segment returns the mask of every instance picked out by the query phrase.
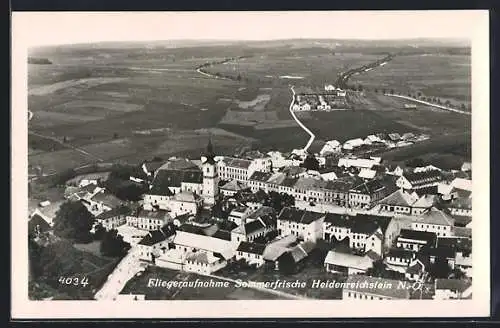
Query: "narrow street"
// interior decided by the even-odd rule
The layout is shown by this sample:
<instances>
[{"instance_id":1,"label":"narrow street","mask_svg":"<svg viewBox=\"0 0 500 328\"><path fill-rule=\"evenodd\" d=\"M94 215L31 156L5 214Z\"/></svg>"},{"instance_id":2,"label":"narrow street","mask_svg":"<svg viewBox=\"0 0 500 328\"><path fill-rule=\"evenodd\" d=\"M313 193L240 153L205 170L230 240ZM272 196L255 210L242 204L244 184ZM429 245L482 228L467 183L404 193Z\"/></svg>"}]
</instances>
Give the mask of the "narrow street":
<instances>
[{"instance_id":1,"label":"narrow street","mask_svg":"<svg viewBox=\"0 0 500 328\"><path fill-rule=\"evenodd\" d=\"M298 119L294 112L292 108L294 103L295 98L295 94L294 87L292 86L290 87L292 94L292 99L289 108L289 110L291 114L294 119L303 130L310 135L310 138L303 150L307 152L307 151L313 142L315 138L315 135Z\"/></svg>"}]
</instances>

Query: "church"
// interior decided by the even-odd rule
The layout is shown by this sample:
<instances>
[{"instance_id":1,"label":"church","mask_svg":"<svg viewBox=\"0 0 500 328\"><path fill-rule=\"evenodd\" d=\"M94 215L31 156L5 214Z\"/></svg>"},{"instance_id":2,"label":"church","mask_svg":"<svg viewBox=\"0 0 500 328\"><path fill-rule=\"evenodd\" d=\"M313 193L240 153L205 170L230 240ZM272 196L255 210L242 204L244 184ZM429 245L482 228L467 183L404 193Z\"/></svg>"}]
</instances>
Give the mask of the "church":
<instances>
[{"instance_id":1,"label":"church","mask_svg":"<svg viewBox=\"0 0 500 328\"><path fill-rule=\"evenodd\" d=\"M156 172L149 190L144 196L144 209L151 210L157 209L162 210L168 210L173 217L189 213L195 215L202 207L209 208L215 204L219 198L219 176L212 144L210 138L205 152L201 157L201 166L187 159L181 159L177 158L171 159L160 167Z\"/></svg>"}]
</instances>

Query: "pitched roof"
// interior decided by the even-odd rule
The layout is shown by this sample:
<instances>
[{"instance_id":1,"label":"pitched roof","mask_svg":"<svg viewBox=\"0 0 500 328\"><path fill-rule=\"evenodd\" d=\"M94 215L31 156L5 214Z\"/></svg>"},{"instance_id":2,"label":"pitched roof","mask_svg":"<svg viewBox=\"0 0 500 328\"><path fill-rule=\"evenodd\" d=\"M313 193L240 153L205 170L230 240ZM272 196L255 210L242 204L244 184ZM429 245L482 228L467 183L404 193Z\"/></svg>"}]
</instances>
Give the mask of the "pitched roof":
<instances>
[{"instance_id":1,"label":"pitched roof","mask_svg":"<svg viewBox=\"0 0 500 328\"><path fill-rule=\"evenodd\" d=\"M218 253L222 255L226 259L232 256L232 245L230 241L199 234L195 234L183 231L178 231L174 239L174 244L181 245L191 247L197 249L210 251Z\"/></svg>"},{"instance_id":2,"label":"pitched roof","mask_svg":"<svg viewBox=\"0 0 500 328\"><path fill-rule=\"evenodd\" d=\"M231 241L231 235L230 231L219 229L211 236L215 238Z\"/></svg>"},{"instance_id":3,"label":"pitched roof","mask_svg":"<svg viewBox=\"0 0 500 328\"><path fill-rule=\"evenodd\" d=\"M416 261L411 262L409 266L406 271L406 273L411 274L418 274L422 273L425 269L425 265L418 259L414 260Z\"/></svg>"},{"instance_id":4,"label":"pitched roof","mask_svg":"<svg viewBox=\"0 0 500 328\"><path fill-rule=\"evenodd\" d=\"M402 238L406 239L415 240L426 241L428 244L435 243L437 237L435 233L434 232L422 231L413 230L405 229L401 229L400 232L400 236L399 234L398 239Z\"/></svg>"},{"instance_id":5,"label":"pitched roof","mask_svg":"<svg viewBox=\"0 0 500 328\"><path fill-rule=\"evenodd\" d=\"M222 189L232 191L239 191L245 189L246 189L246 185L241 182L237 180L232 180L220 187L220 189Z\"/></svg>"},{"instance_id":6,"label":"pitched roof","mask_svg":"<svg viewBox=\"0 0 500 328\"><path fill-rule=\"evenodd\" d=\"M468 238L472 238L472 230L471 228L459 227L454 227L454 232L455 236L459 237Z\"/></svg>"},{"instance_id":7,"label":"pitched roof","mask_svg":"<svg viewBox=\"0 0 500 328\"><path fill-rule=\"evenodd\" d=\"M239 247L238 245L237 251L239 251L247 253L262 255L263 254L266 247L266 245L262 244L255 243L243 241L244 242L240 242Z\"/></svg>"},{"instance_id":8,"label":"pitched roof","mask_svg":"<svg viewBox=\"0 0 500 328\"><path fill-rule=\"evenodd\" d=\"M460 197L452 200L451 201L447 206L449 208L461 209L470 210L472 209L472 199L470 198L464 198Z\"/></svg>"},{"instance_id":9,"label":"pitched roof","mask_svg":"<svg viewBox=\"0 0 500 328\"><path fill-rule=\"evenodd\" d=\"M219 259L219 258L208 253L204 251L198 251L190 253L186 258L186 261L189 261L197 263L210 264L214 263L220 260Z\"/></svg>"},{"instance_id":10,"label":"pitched roof","mask_svg":"<svg viewBox=\"0 0 500 328\"><path fill-rule=\"evenodd\" d=\"M173 194L167 189L170 187L181 187L182 182L191 183L201 184L203 181L203 175L201 170L197 167L192 169L177 170L171 169L159 169L156 174L153 180L152 187L149 193L153 194L162 195L169 195Z\"/></svg>"},{"instance_id":11,"label":"pitched roof","mask_svg":"<svg viewBox=\"0 0 500 328\"><path fill-rule=\"evenodd\" d=\"M375 180L371 180L369 181L364 182L361 184L356 186L349 191L353 192L365 194L372 194L386 187L379 182L381 181Z\"/></svg>"},{"instance_id":12,"label":"pitched roof","mask_svg":"<svg viewBox=\"0 0 500 328\"><path fill-rule=\"evenodd\" d=\"M163 241L174 234L175 232L174 230L160 229L152 231L151 231L146 235L143 238L138 244L147 246L151 246Z\"/></svg>"},{"instance_id":13,"label":"pitched roof","mask_svg":"<svg viewBox=\"0 0 500 328\"><path fill-rule=\"evenodd\" d=\"M353 291L358 292L369 294L376 296L380 296L387 297L395 299L410 299L410 293L407 289L398 287L400 281L396 280L360 275L349 275L345 283L345 290Z\"/></svg>"},{"instance_id":14,"label":"pitched roof","mask_svg":"<svg viewBox=\"0 0 500 328\"><path fill-rule=\"evenodd\" d=\"M414 203L412 207L421 208L429 208L436 204L439 198L437 195L434 195L427 194L423 195Z\"/></svg>"},{"instance_id":15,"label":"pitched roof","mask_svg":"<svg viewBox=\"0 0 500 328\"><path fill-rule=\"evenodd\" d=\"M170 215L169 214L166 210L156 210L152 211L152 210L139 209L136 213L132 214L131 216L147 218L154 219L159 219L166 220L171 219Z\"/></svg>"},{"instance_id":16,"label":"pitched roof","mask_svg":"<svg viewBox=\"0 0 500 328\"><path fill-rule=\"evenodd\" d=\"M416 222L420 223L424 223L438 225L453 226L454 222L453 218L444 212L433 207L428 211L421 216Z\"/></svg>"},{"instance_id":17,"label":"pitched roof","mask_svg":"<svg viewBox=\"0 0 500 328\"><path fill-rule=\"evenodd\" d=\"M439 238L437 239L437 243L438 247L446 247L454 250L458 252L471 251L472 251L472 240L468 238L451 237L446 237L444 238Z\"/></svg>"},{"instance_id":18,"label":"pitched roof","mask_svg":"<svg viewBox=\"0 0 500 328\"><path fill-rule=\"evenodd\" d=\"M118 198L114 195L107 192L100 192L95 195L92 198L93 201L102 203L111 207L115 207L121 205L123 202Z\"/></svg>"},{"instance_id":19,"label":"pitched roof","mask_svg":"<svg viewBox=\"0 0 500 328\"><path fill-rule=\"evenodd\" d=\"M412 259L414 255L413 251L407 249L401 248L391 248L386 255L386 257L393 257L407 259Z\"/></svg>"},{"instance_id":20,"label":"pitched roof","mask_svg":"<svg viewBox=\"0 0 500 328\"><path fill-rule=\"evenodd\" d=\"M108 211L106 211L100 214L95 218L99 220L104 220L106 219L115 217L121 215L127 215L131 213L131 209L125 206L118 206L120 207L116 207Z\"/></svg>"},{"instance_id":21,"label":"pitched roof","mask_svg":"<svg viewBox=\"0 0 500 328\"><path fill-rule=\"evenodd\" d=\"M249 179L250 180L262 182L266 182L272 175L272 173L268 173L259 171L255 171L251 176Z\"/></svg>"},{"instance_id":22,"label":"pitched roof","mask_svg":"<svg viewBox=\"0 0 500 328\"><path fill-rule=\"evenodd\" d=\"M238 158L230 157L224 157L221 162L223 162L226 166L230 167L246 169L251 165L252 161L250 160Z\"/></svg>"},{"instance_id":23,"label":"pitched roof","mask_svg":"<svg viewBox=\"0 0 500 328\"><path fill-rule=\"evenodd\" d=\"M290 251L290 253L295 262L297 263L306 258L311 252L315 247L315 243L308 241L299 244L293 247Z\"/></svg>"},{"instance_id":24,"label":"pitched roof","mask_svg":"<svg viewBox=\"0 0 500 328\"><path fill-rule=\"evenodd\" d=\"M289 250L289 246L297 241L297 237L293 235L288 235L273 241L266 245L263 255L264 259L270 261L275 261L283 254Z\"/></svg>"},{"instance_id":25,"label":"pitched roof","mask_svg":"<svg viewBox=\"0 0 500 328\"><path fill-rule=\"evenodd\" d=\"M159 168L163 166L166 163L163 161L147 161L143 163L143 164L147 171L152 173L156 172Z\"/></svg>"},{"instance_id":26,"label":"pitched roof","mask_svg":"<svg viewBox=\"0 0 500 328\"><path fill-rule=\"evenodd\" d=\"M277 220L289 221L304 224L309 224L320 219L325 217L325 214L296 209L291 207L286 207L281 210Z\"/></svg>"},{"instance_id":27,"label":"pitched roof","mask_svg":"<svg viewBox=\"0 0 500 328\"><path fill-rule=\"evenodd\" d=\"M356 185L360 183L362 183L362 179L357 176L353 177L349 176L346 176L333 181L328 181L326 185L325 184L325 189L342 192L347 192Z\"/></svg>"},{"instance_id":28,"label":"pitched roof","mask_svg":"<svg viewBox=\"0 0 500 328\"><path fill-rule=\"evenodd\" d=\"M391 194L386 197L379 202L381 204L395 206L403 206L410 207L415 203L416 199L409 193L400 189L398 189L398 190Z\"/></svg>"},{"instance_id":29,"label":"pitched roof","mask_svg":"<svg viewBox=\"0 0 500 328\"><path fill-rule=\"evenodd\" d=\"M180 202L195 202L199 200L200 198L200 196L194 193L190 192L183 191L178 193L173 196L173 199Z\"/></svg>"},{"instance_id":30,"label":"pitched roof","mask_svg":"<svg viewBox=\"0 0 500 328\"><path fill-rule=\"evenodd\" d=\"M29 231L34 231L35 229L39 229L39 232L43 232L47 231L51 229L50 224L41 216L37 214L36 214L32 216L31 217L29 221L28 220Z\"/></svg>"},{"instance_id":31,"label":"pitched roof","mask_svg":"<svg viewBox=\"0 0 500 328\"><path fill-rule=\"evenodd\" d=\"M358 269L362 270L366 270L373 266L373 260L368 256L361 256L335 250L332 250L327 253L326 259L325 257L324 263L345 267Z\"/></svg>"},{"instance_id":32,"label":"pitched roof","mask_svg":"<svg viewBox=\"0 0 500 328\"><path fill-rule=\"evenodd\" d=\"M416 172L418 173L412 172L407 172L403 173L403 176L414 186L440 181L442 180L442 173L438 170L428 170L430 171Z\"/></svg>"}]
</instances>

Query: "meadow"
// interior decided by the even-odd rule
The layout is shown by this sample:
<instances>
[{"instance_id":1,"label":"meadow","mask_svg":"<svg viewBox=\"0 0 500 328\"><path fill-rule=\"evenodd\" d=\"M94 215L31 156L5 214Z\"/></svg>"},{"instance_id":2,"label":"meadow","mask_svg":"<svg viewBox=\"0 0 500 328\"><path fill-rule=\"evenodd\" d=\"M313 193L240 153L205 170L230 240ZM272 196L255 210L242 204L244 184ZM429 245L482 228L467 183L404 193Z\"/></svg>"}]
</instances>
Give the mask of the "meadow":
<instances>
[{"instance_id":1,"label":"meadow","mask_svg":"<svg viewBox=\"0 0 500 328\"><path fill-rule=\"evenodd\" d=\"M229 153L241 148L258 147L265 151L275 149L285 151L304 146L309 136L294 122L288 110L291 99L290 85L322 87L326 83L333 83L341 72L379 59L389 50L396 50L397 46L378 46L368 42L357 46L295 40L289 42L260 42L255 43L174 47L168 44L108 44L61 46L36 49L30 55L51 60L51 65L28 65L28 108L34 115L29 124L29 131L63 140L93 156L87 156L73 149L64 149L57 145L44 145L39 138L30 137L30 165L40 165L46 173L94 162L96 157L106 161L123 160L138 162L146 158L186 154L197 158L206 145L208 136L212 136L217 151ZM357 97L355 110L329 113L312 113L303 119L319 140L356 138L377 132L396 132L425 131L430 134L453 133L470 130L470 119L422 106L412 112L403 110L403 101L368 92L363 96ZM425 91L430 88L443 97L454 97L460 101L459 94L470 95L470 84L466 83L467 67L462 65L466 55L445 56L397 56L391 63L354 77L352 83L358 81L367 87L381 84L390 87ZM211 74L242 75L240 80L218 79L196 72L198 66L241 56L245 58L203 68Z\"/></svg>"},{"instance_id":2,"label":"meadow","mask_svg":"<svg viewBox=\"0 0 500 328\"><path fill-rule=\"evenodd\" d=\"M405 95L409 93L416 94L419 92L428 97L438 97L444 101L449 100L452 104L460 105L461 103L470 104L471 100L471 59L470 55L431 54L421 54L419 55L405 55L397 56L387 64L365 73L353 76L350 81L353 84L360 84L367 88L392 89Z\"/></svg>"}]
</instances>

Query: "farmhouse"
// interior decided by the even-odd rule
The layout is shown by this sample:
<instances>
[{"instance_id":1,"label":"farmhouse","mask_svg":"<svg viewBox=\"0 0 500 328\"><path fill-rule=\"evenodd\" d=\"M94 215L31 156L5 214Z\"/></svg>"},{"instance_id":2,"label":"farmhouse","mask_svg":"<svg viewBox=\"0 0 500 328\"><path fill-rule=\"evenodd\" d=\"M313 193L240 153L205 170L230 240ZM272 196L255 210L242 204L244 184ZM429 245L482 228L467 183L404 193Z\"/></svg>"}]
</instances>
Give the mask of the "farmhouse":
<instances>
[{"instance_id":1,"label":"farmhouse","mask_svg":"<svg viewBox=\"0 0 500 328\"><path fill-rule=\"evenodd\" d=\"M435 208L431 208L429 211L418 217L412 222L411 226L412 230L433 232L439 237L449 237L453 235L453 231L454 222L453 218L444 212Z\"/></svg>"},{"instance_id":2,"label":"farmhouse","mask_svg":"<svg viewBox=\"0 0 500 328\"><path fill-rule=\"evenodd\" d=\"M101 225L107 230L115 229L119 226L126 224L127 220L127 215L131 214L131 210L127 207L123 206L120 206L105 212L104 212L96 216L96 223Z\"/></svg>"},{"instance_id":3,"label":"farmhouse","mask_svg":"<svg viewBox=\"0 0 500 328\"><path fill-rule=\"evenodd\" d=\"M415 253L409 250L402 248L391 248L386 255L384 260L387 265L389 269L400 272L405 273L411 262L415 257Z\"/></svg>"},{"instance_id":4,"label":"farmhouse","mask_svg":"<svg viewBox=\"0 0 500 328\"><path fill-rule=\"evenodd\" d=\"M309 241L315 241L321 238L323 234L322 229L323 221L326 215L319 213L311 212L303 210L299 210L291 207L284 207L278 215L277 224L278 234L281 236L293 235L302 240Z\"/></svg>"},{"instance_id":5,"label":"farmhouse","mask_svg":"<svg viewBox=\"0 0 500 328\"><path fill-rule=\"evenodd\" d=\"M227 265L227 261L221 256L215 256L212 252L202 251L198 251L192 252L186 255L184 263L183 270L187 272L192 272L204 275L210 275L215 272L223 268Z\"/></svg>"},{"instance_id":6,"label":"farmhouse","mask_svg":"<svg viewBox=\"0 0 500 328\"><path fill-rule=\"evenodd\" d=\"M323 156L330 153L339 153L341 150L341 144L339 141L335 140L329 140L331 141L327 141L320 151L320 155Z\"/></svg>"},{"instance_id":7,"label":"farmhouse","mask_svg":"<svg viewBox=\"0 0 500 328\"><path fill-rule=\"evenodd\" d=\"M338 273L350 275L361 273L366 273L367 270L373 266L373 259L367 255L362 256L358 255L355 255L351 253L334 250L330 250L327 255L324 261L324 265L327 272Z\"/></svg>"},{"instance_id":8,"label":"farmhouse","mask_svg":"<svg viewBox=\"0 0 500 328\"><path fill-rule=\"evenodd\" d=\"M395 239L399 235L400 227L396 220L389 217L377 216L360 214L353 216L331 213L327 213L324 220L323 229L324 234L323 239L327 241L334 241L339 242L346 241L351 249L357 249L366 252L370 250L381 256L385 249L389 248Z\"/></svg>"},{"instance_id":9,"label":"farmhouse","mask_svg":"<svg viewBox=\"0 0 500 328\"><path fill-rule=\"evenodd\" d=\"M175 230L170 228L166 226L164 226L159 229L153 230L143 237L137 245L139 251L139 255L140 259L147 261L153 261L154 263L155 258L158 258L168 250L168 244L173 238L175 234Z\"/></svg>"},{"instance_id":10,"label":"farmhouse","mask_svg":"<svg viewBox=\"0 0 500 328\"><path fill-rule=\"evenodd\" d=\"M147 230L151 231L159 229L172 220L172 218L167 211L163 210L153 210L139 209L134 213L132 213L126 216L126 221L127 225L135 227L140 229Z\"/></svg>"},{"instance_id":11,"label":"farmhouse","mask_svg":"<svg viewBox=\"0 0 500 328\"><path fill-rule=\"evenodd\" d=\"M400 281L396 280L372 277L361 275L350 275L345 282L342 295L342 299L366 300L382 300L405 299L410 299L410 294L409 290L400 286Z\"/></svg>"},{"instance_id":12,"label":"farmhouse","mask_svg":"<svg viewBox=\"0 0 500 328\"><path fill-rule=\"evenodd\" d=\"M194 251L204 251L215 256L221 256L225 259L231 259L234 255L235 249L230 241L222 239L204 235L183 231L177 231L173 241L175 248L186 253Z\"/></svg>"},{"instance_id":13,"label":"farmhouse","mask_svg":"<svg viewBox=\"0 0 500 328\"><path fill-rule=\"evenodd\" d=\"M381 212L382 211L397 214L406 214L408 215L412 213L412 205L418 200L418 196L413 193L411 194L403 189L399 189L393 193L383 199L379 203Z\"/></svg>"},{"instance_id":14,"label":"farmhouse","mask_svg":"<svg viewBox=\"0 0 500 328\"><path fill-rule=\"evenodd\" d=\"M242 241L239 245L236 251L236 260L240 260L243 259L247 264L252 265L256 265L258 268L264 264L264 260L263 256L266 245L255 243Z\"/></svg>"},{"instance_id":15,"label":"farmhouse","mask_svg":"<svg viewBox=\"0 0 500 328\"><path fill-rule=\"evenodd\" d=\"M442 179L442 173L438 170L430 170L416 173L412 172L405 172L396 182L396 186L403 189L408 190L413 190L431 186L437 186Z\"/></svg>"},{"instance_id":16,"label":"farmhouse","mask_svg":"<svg viewBox=\"0 0 500 328\"><path fill-rule=\"evenodd\" d=\"M384 197L387 193L389 189L384 186L379 180L370 180L362 183L349 190L349 206L353 207L362 208L370 208L376 202Z\"/></svg>"},{"instance_id":17,"label":"farmhouse","mask_svg":"<svg viewBox=\"0 0 500 328\"><path fill-rule=\"evenodd\" d=\"M401 248L406 249L417 252L423 247L428 246L435 247L437 242L437 238L436 234L432 232L412 230L405 229L401 229L400 233L396 240L396 245Z\"/></svg>"},{"instance_id":18,"label":"farmhouse","mask_svg":"<svg viewBox=\"0 0 500 328\"><path fill-rule=\"evenodd\" d=\"M256 219L248 222L242 221L242 223L231 231L231 241L236 249L241 241L247 241L252 242L257 238L262 237L276 228L274 221L272 220L270 216L263 216Z\"/></svg>"},{"instance_id":19,"label":"farmhouse","mask_svg":"<svg viewBox=\"0 0 500 328\"><path fill-rule=\"evenodd\" d=\"M39 236L39 235L51 230L51 220L49 219L42 213L37 209L30 215L28 223L28 234L30 235Z\"/></svg>"}]
</instances>

